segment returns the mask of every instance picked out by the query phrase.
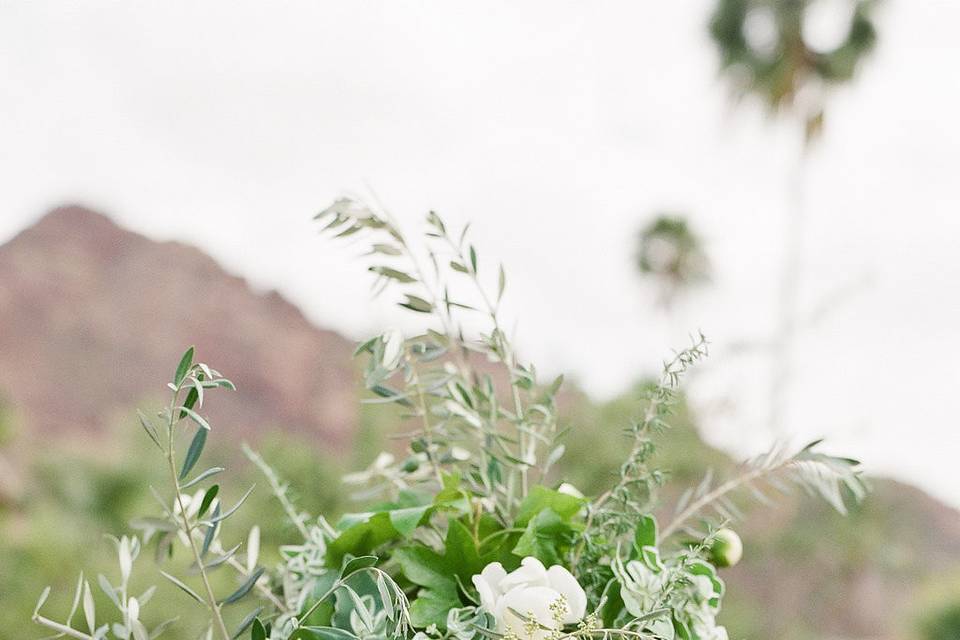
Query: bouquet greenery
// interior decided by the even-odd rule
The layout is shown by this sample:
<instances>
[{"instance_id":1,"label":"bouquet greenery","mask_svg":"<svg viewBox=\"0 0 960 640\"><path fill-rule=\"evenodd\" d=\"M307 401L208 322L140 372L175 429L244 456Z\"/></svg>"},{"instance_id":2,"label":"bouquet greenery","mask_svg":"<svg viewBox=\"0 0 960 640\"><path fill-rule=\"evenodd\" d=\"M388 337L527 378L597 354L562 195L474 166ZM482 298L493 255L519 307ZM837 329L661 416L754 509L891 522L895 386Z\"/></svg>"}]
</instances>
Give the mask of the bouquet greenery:
<instances>
[{"instance_id":1,"label":"bouquet greenery","mask_svg":"<svg viewBox=\"0 0 960 640\"><path fill-rule=\"evenodd\" d=\"M683 373L707 353L702 335L665 363L661 378L642 401L640 418L626 427L623 464L603 495L587 497L555 475L554 465L565 452L557 405L563 378L541 384L534 366L520 360L503 327L499 307L507 284L503 267L487 271L465 230L453 236L436 213L428 214L423 246L413 247L389 216L351 199L341 199L318 215L328 233L369 243L370 271L376 275L376 291L398 291L399 305L424 318L425 331L409 338L392 329L361 344L356 352L367 359L363 377L372 402L396 405L412 425L403 457L382 453L367 470L345 476L344 483L361 487L370 509L342 517L335 525L298 509L280 477L256 452L244 447L247 456L262 471L295 530L297 540L278 548L279 563L269 569L260 565L260 532L256 526L238 538L223 529L252 489L234 504L224 504L215 478L223 468L197 469L211 426L201 412L208 393L234 385L213 368L196 361L193 347L185 352L169 384L169 405L154 415L139 415L142 426L167 463L170 487L155 491L159 513L131 523L139 534L115 539L120 579L98 576L96 583L117 610L110 621L97 611L90 583L81 573L69 616L61 623L42 614L49 588L41 595L32 619L60 635L80 640L154 640L170 622L148 630L140 618L155 589L133 594L129 582L140 552L149 545L169 570L176 550L186 550L191 565L179 574L159 572L207 612L206 640L232 640L249 632L251 640L457 639L553 640L598 637L723 640L728 634L716 621L725 587L717 569L735 563L741 554L740 538L724 525L739 516L734 497L743 490L761 500L793 483L822 496L838 509L866 492L856 461L819 453L815 443L792 455L779 448L744 464L741 474L716 484L710 477L682 495L669 522L659 525L652 513L666 473L653 466L654 436L665 427ZM216 594L213 572L235 573L233 593ZM80 609L86 625L72 623Z\"/></svg>"}]
</instances>

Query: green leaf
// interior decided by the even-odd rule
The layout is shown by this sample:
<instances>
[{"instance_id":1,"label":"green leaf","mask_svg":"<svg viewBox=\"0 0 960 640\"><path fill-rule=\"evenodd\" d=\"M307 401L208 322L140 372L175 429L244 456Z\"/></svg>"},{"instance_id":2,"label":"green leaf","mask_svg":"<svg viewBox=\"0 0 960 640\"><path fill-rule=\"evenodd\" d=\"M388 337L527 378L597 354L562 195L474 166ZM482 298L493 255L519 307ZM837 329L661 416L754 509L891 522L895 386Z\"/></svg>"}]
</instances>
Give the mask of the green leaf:
<instances>
[{"instance_id":1,"label":"green leaf","mask_svg":"<svg viewBox=\"0 0 960 640\"><path fill-rule=\"evenodd\" d=\"M417 628L425 628L435 623L440 630L446 630L447 616L450 610L462 606L461 602L454 592L442 592L426 589L421 591L416 599L411 604L409 610L411 624Z\"/></svg>"},{"instance_id":2,"label":"green leaf","mask_svg":"<svg viewBox=\"0 0 960 640\"><path fill-rule=\"evenodd\" d=\"M480 572L484 565L471 534L464 524L456 520L451 520L445 540L443 555L421 544L395 550L394 555L407 579L422 587L410 608L412 624L419 627L435 624L444 630L448 611L462 605L458 593L458 583L468 584L472 576Z\"/></svg>"},{"instance_id":3,"label":"green leaf","mask_svg":"<svg viewBox=\"0 0 960 640\"><path fill-rule=\"evenodd\" d=\"M462 522L452 519L449 523L444 545L445 549L445 559L455 575L465 584L469 584L472 576L480 573L485 565L481 560L475 541L467 527Z\"/></svg>"},{"instance_id":4,"label":"green leaf","mask_svg":"<svg viewBox=\"0 0 960 640\"><path fill-rule=\"evenodd\" d=\"M635 531L634 540L634 547L638 554L643 547L656 547L657 543L657 523L655 519L652 515L642 515L639 520Z\"/></svg>"},{"instance_id":5,"label":"green leaf","mask_svg":"<svg viewBox=\"0 0 960 640\"><path fill-rule=\"evenodd\" d=\"M256 486L257 485L252 485L243 495L239 501L227 511L219 515L214 516L206 523L218 523L228 518L239 509L242 505L252 493Z\"/></svg>"},{"instance_id":6,"label":"green leaf","mask_svg":"<svg viewBox=\"0 0 960 640\"><path fill-rule=\"evenodd\" d=\"M401 538L409 538L420 524L436 507L414 492L402 491L396 503L389 503L369 512L344 515L337 525L337 529L342 533L327 546L327 566L336 568L346 555L361 556L371 555L372 551L389 541Z\"/></svg>"},{"instance_id":7,"label":"green leaf","mask_svg":"<svg viewBox=\"0 0 960 640\"><path fill-rule=\"evenodd\" d=\"M506 276L504 268L502 263L499 268L498 287L497 301L499 302L502 298L505 290L506 284Z\"/></svg>"},{"instance_id":8,"label":"green leaf","mask_svg":"<svg viewBox=\"0 0 960 640\"><path fill-rule=\"evenodd\" d=\"M604 589L602 596L602 606L598 612L605 628L615 628L617 619L624 608L624 603L621 594L619 582L615 579L611 579Z\"/></svg>"},{"instance_id":9,"label":"green leaf","mask_svg":"<svg viewBox=\"0 0 960 640\"><path fill-rule=\"evenodd\" d=\"M471 266L474 273L477 273L478 269L478 260L477 253L475 248L472 244L469 248L469 254Z\"/></svg>"},{"instance_id":10,"label":"green leaf","mask_svg":"<svg viewBox=\"0 0 960 640\"><path fill-rule=\"evenodd\" d=\"M183 582L177 578L161 570L160 571L161 575L162 575L199 603L201 604L205 604L203 599L199 595Z\"/></svg>"},{"instance_id":11,"label":"green leaf","mask_svg":"<svg viewBox=\"0 0 960 640\"><path fill-rule=\"evenodd\" d=\"M445 558L425 545L419 544L413 546L397 549L394 553L394 558L398 561L405 576L415 584L441 591L456 591L456 582Z\"/></svg>"},{"instance_id":12,"label":"green leaf","mask_svg":"<svg viewBox=\"0 0 960 640\"><path fill-rule=\"evenodd\" d=\"M304 603L299 613L301 626L327 626L331 624L333 615L335 610L333 598L329 596L330 591L339 579L339 573L335 571L327 571L317 576L311 594ZM325 595L329 597L323 601L318 604L319 599ZM309 615L303 616L304 612L314 609Z\"/></svg>"},{"instance_id":13,"label":"green leaf","mask_svg":"<svg viewBox=\"0 0 960 640\"><path fill-rule=\"evenodd\" d=\"M688 568L689 572L694 575L705 576L711 580L714 590L714 597L709 599L709 604L714 607L718 607L724 592L725 588L723 581L718 577L715 568L708 564L703 562L694 562Z\"/></svg>"},{"instance_id":14,"label":"green leaf","mask_svg":"<svg viewBox=\"0 0 960 640\"><path fill-rule=\"evenodd\" d=\"M256 618L263 609L263 607L258 607L245 617L241 622L237 629L232 636L232 640L236 640L257 618Z\"/></svg>"},{"instance_id":15,"label":"green leaf","mask_svg":"<svg viewBox=\"0 0 960 640\"><path fill-rule=\"evenodd\" d=\"M354 557L346 560L341 571L341 576L345 577L363 569L375 566L379 560L376 556L369 555L365 556Z\"/></svg>"},{"instance_id":16,"label":"green leaf","mask_svg":"<svg viewBox=\"0 0 960 640\"><path fill-rule=\"evenodd\" d=\"M309 626L311 627L301 627L296 630L289 636L288 640L357 640L357 636L348 631L334 627Z\"/></svg>"},{"instance_id":17,"label":"green leaf","mask_svg":"<svg viewBox=\"0 0 960 640\"><path fill-rule=\"evenodd\" d=\"M206 430L210 430L210 425L205 419L190 408L185 406L178 407L181 411L181 415L185 415L190 417L193 421L201 427Z\"/></svg>"},{"instance_id":18,"label":"green leaf","mask_svg":"<svg viewBox=\"0 0 960 640\"><path fill-rule=\"evenodd\" d=\"M194 348L192 345L184 352L178 365L176 371L174 378L174 384L179 387L193 363L194 352Z\"/></svg>"},{"instance_id":19,"label":"green leaf","mask_svg":"<svg viewBox=\"0 0 960 640\"><path fill-rule=\"evenodd\" d=\"M251 640L266 640L266 632L263 625L259 619L255 618L252 624L251 629Z\"/></svg>"},{"instance_id":20,"label":"green leaf","mask_svg":"<svg viewBox=\"0 0 960 640\"><path fill-rule=\"evenodd\" d=\"M185 489L195 485L209 477L219 473L225 470L223 467L213 467L208 469L207 469L191 480L181 485L180 488Z\"/></svg>"},{"instance_id":21,"label":"green leaf","mask_svg":"<svg viewBox=\"0 0 960 640\"><path fill-rule=\"evenodd\" d=\"M163 447L160 442L156 429L143 413L138 410L137 415L140 423L147 434L159 449L163 450Z\"/></svg>"},{"instance_id":22,"label":"green leaf","mask_svg":"<svg viewBox=\"0 0 960 640\"><path fill-rule=\"evenodd\" d=\"M193 409L200 397L196 388L192 387L188 393L183 404L179 414L178 420L182 419L188 415L188 411Z\"/></svg>"},{"instance_id":23,"label":"green leaf","mask_svg":"<svg viewBox=\"0 0 960 640\"><path fill-rule=\"evenodd\" d=\"M516 521L517 527L525 527L537 514L546 509L550 509L562 520L567 521L579 512L585 503L585 499L569 495L537 484L530 491L520 506Z\"/></svg>"},{"instance_id":24,"label":"green leaf","mask_svg":"<svg viewBox=\"0 0 960 640\"><path fill-rule=\"evenodd\" d=\"M189 473L198 461L205 445L208 429L198 428L193 438L183 462L178 480L183 480Z\"/></svg>"},{"instance_id":25,"label":"green leaf","mask_svg":"<svg viewBox=\"0 0 960 640\"><path fill-rule=\"evenodd\" d=\"M373 266L368 269L370 271L384 277L395 280L403 284L416 282L416 279L408 274L387 266Z\"/></svg>"},{"instance_id":26,"label":"green leaf","mask_svg":"<svg viewBox=\"0 0 960 640\"><path fill-rule=\"evenodd\" d=\"M221 605L228 605L237 602L250 592L264 571L264 567L258 567L238 589L221 601Z\"/></svg>"},{"instance_id":27,"label":"green leaf","mask_svg":"<svg viewBox=\"0 0 960 640\"><path fill-rule=\"evenodd\" d=\"M206 555L214 539L216 530L219 525L219 520L216 520L209 524L206 532L200 554L202 558ZM218 502L212 515L214 519L219 518L221 504Z\"/></svg>"},{"instance_id":28,"label":"green leaf","mask_svg":"<svg viewBox=\"0 0 960 640\"><path fill-rule=\"evenodd\" d=\"M539 512L535 518L530 521L513 550L514 554L520 557L533 556L542 561L545 565L562 564L564 551L572 544L576 531L572 526L550 508Z\"/></svg>"},{"instance_id":29,"label":"green leaf","mask_svg":"<svg viewBox=\"0 0 960 640\"><path fill-rule=\"evenodd\" d=\"M219 490L219 485L214 484L206 491L203 497L200 508L197 514L198 519L202 517L206 512Z\"/></svg>"},{"instance_id":30,"label":"green leaf","mask_svg":"<svg viewBox=\"0 0 960 640\"><path fill-rule=\"evenodd\" d=\"M399 305L413 311L423 313L431 313L433 310L433 305L426 300L417 296L405 293L407 300Z\"/></svg>"}]
</instances>

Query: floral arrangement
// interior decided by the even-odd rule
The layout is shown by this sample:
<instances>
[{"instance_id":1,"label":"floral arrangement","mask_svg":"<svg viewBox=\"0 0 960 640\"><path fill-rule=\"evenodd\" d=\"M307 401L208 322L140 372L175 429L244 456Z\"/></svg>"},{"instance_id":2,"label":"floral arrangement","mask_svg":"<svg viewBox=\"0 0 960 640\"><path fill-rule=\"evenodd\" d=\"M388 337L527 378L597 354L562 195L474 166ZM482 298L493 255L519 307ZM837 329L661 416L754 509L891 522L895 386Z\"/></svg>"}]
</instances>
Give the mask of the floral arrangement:
<instances>
[{"instance_id":1,"label":"floral arrangement","mask_svg":"<svg viewBox=\"0 0 960 640\"><path fill-rule=\"evenodd\" d=\"M279 564L269 568L260 565L260 530L256 526L238 537L224 529L252 489L234 504L223 503L216 479L220 466L197 471L211 426L201 412L208 394L234 384L186 350L169 384L169 404L155 415L140 414L141 425L166 462L170 487L155 492L160 512L132 523L138 534L115 539L120 578L98 577L97 584L119 612L108 619L97 612L90 583L81 573L69 616L61 623L42 614L50 589L41 594L32 620L62 636L83 640L154 640L173 620L148 630L140 619L154 592L130 593L130 576L148 544L161 564L185 551L192 565L179 576L163 569L159 573L209 614L205 639L232 640L248 633L252 640L456 639L553 640L600 638L723 640L728 634L716 621L725 589L718 569L736 563L743 551L738 536L725 525L739 517L734 496L786 490L791 482L820 495L842 512L846 499L861 499L865 490L857 461L821 454L815 443L791 455L779 448L744 464L741 474L716 484L709 478L682 495L669 522L659 524L652 513L667 473L652 466L655 436L665 428L683 374L707 353L702 335L666 362L660 380L639 405L642 415L625 429L623 464L603 495L587 497L555 475L554 466L565 452L557 408L562 377L542 384L533 365L521 361L502 326L499 308L508 282L503 268L487 270L465 230L453 236L435 213L428 214L423 245L414 247L389 216L351 199L340 199L317 216L328 233L367 242L377 290L399 293L399 305L424 318L424 330L410 338L391 330L360 344L356 354L365 358L364 381L372 402L396 405L411 424L404 458L382 453L368 469L343 478L377 506L344 516L335 524L297 509L278 473L254 451L244 446L245 455L262 471L298 535L294 542L278 547ZM235 573L236 587L230 594L216 594L210 575L223 571ZM84 624L72 622L82 609Z\"/></svg>"}]
</instances>

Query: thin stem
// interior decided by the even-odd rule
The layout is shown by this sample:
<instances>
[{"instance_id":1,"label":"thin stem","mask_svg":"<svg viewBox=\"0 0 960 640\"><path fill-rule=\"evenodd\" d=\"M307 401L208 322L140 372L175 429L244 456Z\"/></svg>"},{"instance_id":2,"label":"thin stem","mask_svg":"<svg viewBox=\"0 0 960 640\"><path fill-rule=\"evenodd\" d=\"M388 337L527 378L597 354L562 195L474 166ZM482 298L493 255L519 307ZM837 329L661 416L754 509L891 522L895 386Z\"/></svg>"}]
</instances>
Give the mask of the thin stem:
<instances>
[{"instance_id":1,"label":"thin stem","mask_svg":"<svg viewBox=\"0 0 960 640\"><path fill-rule=\"evenodd\" d=\"M244 442L242 448L246 456L257 466L267 479L275 496L281 505L290 520L291 520L305 540L309 539L310 535L303 520L303 516L298 512L286 494L286 487L282 485L276 473L257 452L252 449Z\"/></svg>"},{"instance_id":2,"label":"thin stem","mask_svg":"<svg viewBox=\"0 0 960 640\"><path fill-rule=\"evenodd\" d=\"M661 533L661 537L665 539L680 528L682 524L713 502L744 485L765 476L776 472L790 464L792 457L772 467L763 467L752 470L726 482L694 501L668 524Z\"/></svg>"},{"instance_id":3,"label":"thin stem","mask_svg":"<svg viewBox=\"0 0 960 640\"><path fill-rule=\"evenodd\" d=\"M168 411L168 444L167 457L169 470L181 516L183 529L187 537L206 592L207 604L215 624L223 640L231 640L231 635L227 629L203 563L201 554L194 537L195 525L191 523L186 510L175 462L174 439L174 431L177 421L175 417L177 413L177 399L181 389L182 382L174 391Z\"/></svg>"}]
</instances>

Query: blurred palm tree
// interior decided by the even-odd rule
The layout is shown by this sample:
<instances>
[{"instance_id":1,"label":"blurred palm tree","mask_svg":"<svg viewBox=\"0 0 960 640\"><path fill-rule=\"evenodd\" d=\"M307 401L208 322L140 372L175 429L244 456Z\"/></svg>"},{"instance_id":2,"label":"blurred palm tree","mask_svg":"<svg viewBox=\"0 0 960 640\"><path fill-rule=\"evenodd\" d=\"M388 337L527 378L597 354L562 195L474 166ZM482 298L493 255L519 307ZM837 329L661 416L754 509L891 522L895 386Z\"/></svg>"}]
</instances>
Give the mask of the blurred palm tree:
<instances>
[{"instance_id":1,"label":"blurred palm tree","mask_svg":"<svg viewBox=\"0 0 960 640\"><path fill-rule=\"evenodd\" d=\"M665 307L669 307L678 294L694 285L703 283L709 280L709 261L699 238L690 227L685 217L671 212L658 215L638 233L635 259L637 268L640 274L653 280L659 291L659 302Z\"/></svg>"},{"instance_id":2,"label":"blurred palm tree","mask_svg":"<svg viewBox=\"0 0 960 640\"><path fill-rule=\"evenodd\" d=\"M826 100L830 88L851 81L865 57L875 48L877 34L872 18L876 0L719 0L709 24L710 34L719 51L722 74L728 77L739 97L755 96L768 106L770 116L799 123L802 135L801 149L792 177L785 233L776 327L772 342L772 365L769 428L780 432L790 367L790 351L798 319L797 296L801 276L802 256L804 174L809 150L822 134Z\"/></svg>"}]
</instances>

